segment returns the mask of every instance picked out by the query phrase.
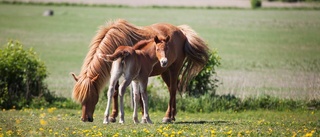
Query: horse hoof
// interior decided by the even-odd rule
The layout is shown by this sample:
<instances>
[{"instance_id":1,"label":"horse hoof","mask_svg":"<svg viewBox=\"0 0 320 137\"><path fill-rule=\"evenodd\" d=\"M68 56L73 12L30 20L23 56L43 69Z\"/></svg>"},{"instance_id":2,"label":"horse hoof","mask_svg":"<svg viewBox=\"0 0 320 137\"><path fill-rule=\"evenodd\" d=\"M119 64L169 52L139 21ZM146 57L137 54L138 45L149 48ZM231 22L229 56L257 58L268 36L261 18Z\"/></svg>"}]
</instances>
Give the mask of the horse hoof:
<instances>
[{"instance_id":1,"label":"horse hoof","mask_svg":"<svg viewBox=\"0 0 320 137\"><path fill-rule=\"evenodd\" d=\"M138 124L139 122L138 118L136 116L134 119L133 117L134 124Z\"/></svg>"},{"instance_id":2,"label":"horse hoof","mask_svg":"<svg viewBox=\"0 0 320 137\"><path fill-rule=\"evenodd\" d=\"M107 118L104 118L103 123L104 124L108 124L109 122Z\"/></svg>"},{"instance_id":3,"label":"horse hoof","mask_svg":"<svg viewBox=\"0 0 320 137\"><path fill-rule=\"evenodd\" d=\"M147 123L147 120L146 119L142 119L140 123L144 123L143 124Z\"/></svg>"},{"instance_id":4,"label":"horse hoof","mask_svg":"<svg viewBox=\"0 0 320 137\"><path fill-rule=\"evenodd\" d=\"M109 121L113 123L117 122L116 121L116 118L110 117L109 116Z\"/></svg>"},{"instance_id":5,"label":"horse hoof","mask_svg":"<svg viewBox=\"0 0 320 137\"><path fill-rule=\"evenodd\" d=\"M162 119L163 124L164 123L171 123L172 122L171 118L165 117Z\"/></svg>"}]
</instances>

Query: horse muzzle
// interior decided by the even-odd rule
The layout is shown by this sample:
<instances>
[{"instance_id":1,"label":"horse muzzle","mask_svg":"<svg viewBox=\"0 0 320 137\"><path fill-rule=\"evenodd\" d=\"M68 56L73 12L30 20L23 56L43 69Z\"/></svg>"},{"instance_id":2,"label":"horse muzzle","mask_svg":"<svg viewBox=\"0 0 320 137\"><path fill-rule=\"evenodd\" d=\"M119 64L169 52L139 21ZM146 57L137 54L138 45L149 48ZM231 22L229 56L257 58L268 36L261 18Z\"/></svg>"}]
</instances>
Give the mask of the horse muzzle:
<instances>
[{"instance_id":1,"label":"horse muzzle","mask_svg":"<svg viewBox=\"0 0 320 137\"><path fill-rule=\"evenodd\" d=\"M84 122L93 122L93 118L91 117L87 117L89 118L81 118L81 121Z\"/></svg>"},{"instance_id":2,"label":"horse muzzle","mask_svg":"<svg viewBox=\"0 0 320 137\"><path fill-rule=\"evenodd\" d=\"M166 67L168 63L168 62L167 58L162 58L160 61L161 68L162 67Z\"/></svg>"}]
</instances>

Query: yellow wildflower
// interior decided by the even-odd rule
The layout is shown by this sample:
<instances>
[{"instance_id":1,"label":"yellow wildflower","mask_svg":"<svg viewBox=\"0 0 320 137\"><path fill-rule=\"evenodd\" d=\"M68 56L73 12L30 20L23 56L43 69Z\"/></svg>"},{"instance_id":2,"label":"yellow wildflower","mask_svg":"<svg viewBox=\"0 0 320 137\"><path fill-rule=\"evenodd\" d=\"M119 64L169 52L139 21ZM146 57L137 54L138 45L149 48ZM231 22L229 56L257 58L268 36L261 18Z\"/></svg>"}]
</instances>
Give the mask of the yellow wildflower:
<instances>
[{"instance_id":1,"label":"yellow wildflower","mask_svg":"<svg viewBox=\"0 0 320 137\"><path fill-rule=\"evenodd\" d=\"M48 109L48 113L52 113L58 108L53 107Z\"/></svg>"},{"instance_id":2,"label":"yellow wildflower","mask_svg":"<svg viewBox=\"0 0 320 137\"><path fill-rule=\"evenodd\" d=\"M229 131L225 133L228 135L231 135L232 134L232 130Z\"/></svg>"},{"instance_id":3,"label":"yellow wildflower","mask_svg":"<svg viewBox=\"0 0 320 137\"><path fill-rule=\"evenodd\" d=\"M20 119L16 119L16 124L20 124L21 122L21 120Z\"/></svg>"},{"instance_id":4,"label":"yellow wildflower","mask_svg":"<svg viewBox=\"0 0 320 137\"><path fill-rule=\"evenodd\" d=\"M41 113L39 117L41 118L45 118L46 114L47 113L42 113L42 115Z\"/></svg>"},{"instance_id":5,"label":"yellow wildflower","mask_svg":"<svg viewBox=\"0 0 320 137\"><path fill-rule=\"evenodd\" d=\"M13 131L11 130L9 130L5 133L9 136L11 136L13 133Z\"/></svg>"},{"instance_id":6,"label":"yellow wildflower","mask_svg":"<svg viewBox=\"0 0 320 137\"><path fill-rule=\"evenodd\" d=\"M150 133L150 131L145 128L142 130L146 133Z\"/></svg>"},{"instance_id":7,"label":"yellow wildflower","mask_svg":"<svg viewBox=\"0 0 320 137\"><path fill-rule=\"evenodd\" d=\"M40 124L43 126L47 125L47 122L45 120L41 119L40 120Z\"/></svg>"}]
</instances>

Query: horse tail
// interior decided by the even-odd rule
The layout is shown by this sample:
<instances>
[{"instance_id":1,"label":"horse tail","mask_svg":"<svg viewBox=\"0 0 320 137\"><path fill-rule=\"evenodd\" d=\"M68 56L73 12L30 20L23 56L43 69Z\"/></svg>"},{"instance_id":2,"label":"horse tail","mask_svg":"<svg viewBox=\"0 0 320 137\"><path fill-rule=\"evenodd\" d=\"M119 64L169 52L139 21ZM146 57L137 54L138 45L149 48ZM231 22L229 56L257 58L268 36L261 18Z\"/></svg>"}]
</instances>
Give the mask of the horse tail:
<instances>
[{"instance_id":1,"label":"horse tail","mask_svg":"<svg viewBox=\"0 0 320 137\"><path fill-rule=\"evenodd\" d=\"M183 64L183 68L182 68L180 73L181 75L179 85L179 90L181 91L185 91L190 80L200 72L206 64L209 58L209 54L208 53L209 49L203 39L197 35L197 34L192 28L187 25L180 25L178 27L186 37L187 39L185 43L184 50L186 54L186 58Z\"/></svg>"}]
</instances>

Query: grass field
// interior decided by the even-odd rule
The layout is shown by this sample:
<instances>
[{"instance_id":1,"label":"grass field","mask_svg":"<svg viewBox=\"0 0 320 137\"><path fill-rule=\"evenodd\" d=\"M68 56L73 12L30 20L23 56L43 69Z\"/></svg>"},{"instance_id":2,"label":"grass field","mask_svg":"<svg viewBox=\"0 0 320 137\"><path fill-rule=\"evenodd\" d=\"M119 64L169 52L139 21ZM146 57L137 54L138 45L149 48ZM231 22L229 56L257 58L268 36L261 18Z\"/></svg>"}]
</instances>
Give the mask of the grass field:
<instances>
[{"instance_id":1,"label":"grass field","mask_svg":"<svg viewBox=\"0 0 320 137\"><path fill-rule=\"evenodd\" d=\"M286 112L272 111L259 111L237 112L224 112L200 114L193 114L180 112L177 118L178 122L171 124L162 124L161 121L163 113L153 112L150 114L154 124L150 125L146 124L141 124L135 125L131 119L132 112L126 112L126 123L122 125L118 123L114 123L106 125L102 125L103 112L96 112L94 123L86 123L80 122L79 116L80 114L80 110L68 110L52 108L47 108L43 109L36 109L10 110L2 111L0 114L0 136L86 136L165 136L320 136L319 126L320 127L319 111L290 111Z\"/></svg>"}]
</instances>

